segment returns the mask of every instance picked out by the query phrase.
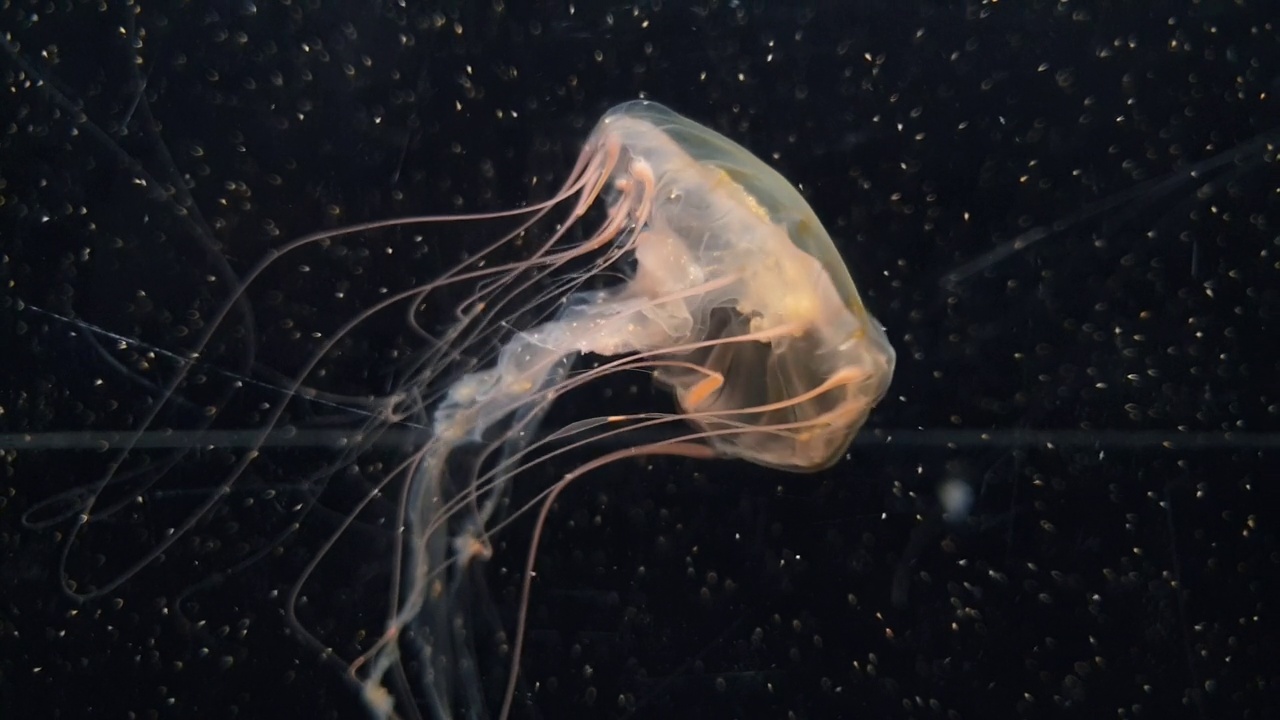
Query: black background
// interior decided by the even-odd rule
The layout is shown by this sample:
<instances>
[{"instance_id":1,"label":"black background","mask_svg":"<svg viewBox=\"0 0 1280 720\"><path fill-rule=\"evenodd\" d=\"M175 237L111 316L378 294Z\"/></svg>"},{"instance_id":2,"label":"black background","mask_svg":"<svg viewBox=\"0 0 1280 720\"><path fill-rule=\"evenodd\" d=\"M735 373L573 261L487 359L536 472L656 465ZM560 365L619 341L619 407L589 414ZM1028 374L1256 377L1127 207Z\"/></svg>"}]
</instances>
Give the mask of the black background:
<instances>
[{"instance_id":1,"label":"black background","mask_svg":"<svg viewBox=\"0 0 1280 720\"><path fill-rule=\"evenodd\" d=\"M146 359L58 313L170 352L183 352L226 287L271 247L314 230L403 215L502 209L548 194L569 169L594 121L612 104L644 95L737 139L798 185L837 241L867 302L899 352L895 383L842 464L814 476L790 476L737 463L641 461L586 477L560 499L540 548L525 669L526 717L1195 717L1273 717L1279 710L1274 577L1280 563L1275 526L1280 363L1272 343L1280 304L1280 174L1276 170L1280 32L1263 3L652 2L293 3L231 1L206 3L15 3L1 9L0 190L0 424L6 449L0 468L0 714L4 717L360 717L358 701L336 668L288 633L285 597L305 565L377 475L376 458L317 483L333 456L311 450L272 451L195 529L105 598L79 605L58 591L67 524L41 502L98 478L112 455L92 449L32 449L20 434L76 431L80 440L135 427L175 365L162 355ZM388 287L405 287L458 258L484 226L374 233L277 268L230 327L203 356L205 373L159 421L165 427L203 427L201 403L228 399L215 427L252 426L261 387L233 387L234 378L295 368L307 332L329 328ZM71 545L64 566L76 576L116 575L207 497L234 449L134 454L176 468L112 488L112 497L142 496ZM373 506L309 581L303 621L348 656L359 628L377 634L389 535ZM332 391L385 393L397 356L414 346L393 317L368 325L327 366ZM509 613L529 528L518 524L503 535L482 606ZM591 390L556 410L564 420L625 395L662 410L668 401L640 381ZM951 273L1034 227L1056 231L955 284ZM943 520L937 492L949 480L973 489L969 517ZM536 493L566 467L526 473L517 492ZM323 422L324 409L302 408L290 420Z\"/></svg>"}]
</instances>

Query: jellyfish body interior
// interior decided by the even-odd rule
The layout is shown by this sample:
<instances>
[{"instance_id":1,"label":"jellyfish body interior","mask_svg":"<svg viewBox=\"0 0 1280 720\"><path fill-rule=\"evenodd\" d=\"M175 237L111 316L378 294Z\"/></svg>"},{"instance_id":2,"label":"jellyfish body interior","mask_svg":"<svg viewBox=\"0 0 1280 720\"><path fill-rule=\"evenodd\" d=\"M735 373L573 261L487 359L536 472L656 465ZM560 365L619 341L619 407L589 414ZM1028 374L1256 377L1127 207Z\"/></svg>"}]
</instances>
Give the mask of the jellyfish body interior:
<instances>
[{"instance_id":1,"label":"jellyfish body interior","mask_svg":"<svg viewBox=\"0 0 1280 720\"><path fill-rule=\"evenodd\" d=\"M410 633L432 714L484 715L476 670L453 615L471 560L487 556L502 491L516 473L559 452L529 439L553 399L568 389L617 370L647 370L673 394L679 412L599 417L557 432L569 441L590 427L579 444L640 427L676 422L693 426L685 435L608 453L570 473L527 505L541 504L538 528L558 490L582 473L618 458L645 453L734 458L789 471L816 471L837 462L889 384L896 358L883 330L869 314L829 235L796 190L773 170L734 142L657 104L635 100L608 111L591 134L564 197L575 204L572 219L581 220L588 205L604 203L604 218L584 241L559 251L552 242L528 261L553 269L571 257L598 254L583 278L624 259L631 262L625 281L600 289L577 289L552 319L511 335L488 367L457 377L431 415L431 434L408 475L402 569L384 638L351 666L371 709L379 716L398 715L385 681L389 672L400 672L401 636ZM527 561L512 667L501 715L506 716L513 700L537 531ZM601 358L587 370L570 371L574 360L585 354Z\"/></svg>"}]
</instances>

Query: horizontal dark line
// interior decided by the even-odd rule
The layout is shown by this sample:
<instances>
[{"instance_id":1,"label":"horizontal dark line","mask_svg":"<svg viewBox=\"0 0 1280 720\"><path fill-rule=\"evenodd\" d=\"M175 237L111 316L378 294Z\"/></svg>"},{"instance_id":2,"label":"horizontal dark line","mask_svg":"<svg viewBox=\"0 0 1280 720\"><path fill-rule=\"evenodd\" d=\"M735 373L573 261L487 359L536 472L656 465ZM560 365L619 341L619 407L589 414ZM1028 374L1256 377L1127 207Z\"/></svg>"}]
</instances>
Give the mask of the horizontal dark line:
<instances>
[{"instance_id":1,"label":"horizontal dark line","mask_svg":"<svg viewBox=\"0 0 1280 720\"><path fill-rule=\"evenodd\" d=\"M422 441L427 431L417 428L383 428L368 434L339 429L332 430L281 428L263 434L262 429L179 431L156 430L143 432L57 431L0 434L0 450L23 451L105 451L131 445L136 449L226 448L230 449L303 447L340 449L357 445L400 447ZM880 447L1031 448L1146 448L1163 447L1171 449L1255 448L1280 448L1280 433L1137 430L1038 430L1016 429L973 430L959 429L879 429L861 434L855 443L861 447Z\"/></svg>"}]
</instances>

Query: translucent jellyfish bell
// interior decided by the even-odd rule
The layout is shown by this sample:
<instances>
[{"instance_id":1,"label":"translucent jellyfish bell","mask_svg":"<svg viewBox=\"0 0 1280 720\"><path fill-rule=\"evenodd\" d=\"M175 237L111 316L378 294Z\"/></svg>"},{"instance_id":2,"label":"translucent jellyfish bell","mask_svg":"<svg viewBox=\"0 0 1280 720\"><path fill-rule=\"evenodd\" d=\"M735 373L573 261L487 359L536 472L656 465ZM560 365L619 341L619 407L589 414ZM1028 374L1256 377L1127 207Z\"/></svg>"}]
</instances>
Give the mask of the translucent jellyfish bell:
<instances>
[{"instance_id":1,"label":"translucent jellyfish bell","mask_svg":"<svg viewBox=\"0 0 1280 720\"><path fill-rule=\"evenodd\" d=\"M653 102L634 101L607 112L594 133L594 142L621 145L615 181L651 183L654 200L635 243L637 271L623 297L647 297L656 303L641 313L667 344L697 344L684 355L690 365L657 369L655 378L672 389L689 420L707 431L706 439L721 455L797 472L822 469L837 461L889 385L896 357L880 325L868 314L849 272L826 231L794 186L738 144Z\"/></svg>"}]
</instances>

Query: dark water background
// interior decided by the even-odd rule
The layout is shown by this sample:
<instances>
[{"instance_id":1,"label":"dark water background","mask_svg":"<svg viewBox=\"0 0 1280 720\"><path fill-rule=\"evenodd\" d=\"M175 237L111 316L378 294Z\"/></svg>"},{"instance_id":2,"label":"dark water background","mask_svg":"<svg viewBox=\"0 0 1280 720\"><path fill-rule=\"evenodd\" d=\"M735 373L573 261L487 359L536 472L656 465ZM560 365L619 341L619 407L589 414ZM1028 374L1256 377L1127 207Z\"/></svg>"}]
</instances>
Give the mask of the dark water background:
<instances>
[{"instance_id":1,"label":"dark water background","mask_svg":"<svg viewBox=\"0 0 1280 720\"><path fill-rule=\"evenodd\" d=\"M0 90L0 432L0 717L359 717L355 698L336 672L288 633L282 596L377 471L372 458L318 487L308 476L334 459L316 448L272 451L206 521L108 597L79 605L58 592L62 522L37 530L20 520L38 502L98 477L110 455L93 449L34 449L20 436L78 439L133 428L175 364L162 354L148 361L57 313L180 354L227 285L272 246L317 229L400 215L498 209L546 194L567 172L592 124L611 105L643 94L738 140L797 183L836 239L867 302L899 352L896 379L844 463L800 478L738 464L661 460L619 466L583 480L560 500L541 548L523 680L534 701L521 717L927 718L1050 717L1265 718L1279 714L1275 579L1280 388L1275 337L1280 309L1279 30L1264 3L661 2L263 3L12 3L0 8ZM203 427L201 403L233 396L215 427L251 426L265 387L233 388L234 378L295 367L308 332L461 256L471 235L455 228L422 245L409 231L376 235L280 268L246 315L204 355L206 373L162 419L166 427ZM234 450L183 454L172 472L71 550L67 567L90 576L151 547L203 497ZM386 530L367 517L312 580L303 619L346 653L358 628L379 630ZM411 342L391 317L359 334L327 368L335 392L385 392ZM481 606L508 623L527 527L505 534ZM592 389L556 412L569 418L634 392L642 404L668 402L645 385ZM937 492L957 480L975 493L968 518L943 520ZM1051 228L1043 239L965 277L973 262L1034 228ZM330 408L300 406L292 420L325 428ZM524 477L531 492L556 477L549 468Z\"/></svg>"}]
</instances>

